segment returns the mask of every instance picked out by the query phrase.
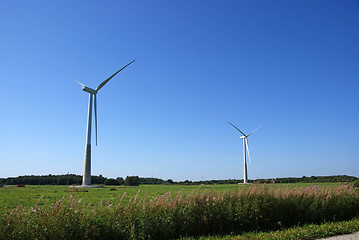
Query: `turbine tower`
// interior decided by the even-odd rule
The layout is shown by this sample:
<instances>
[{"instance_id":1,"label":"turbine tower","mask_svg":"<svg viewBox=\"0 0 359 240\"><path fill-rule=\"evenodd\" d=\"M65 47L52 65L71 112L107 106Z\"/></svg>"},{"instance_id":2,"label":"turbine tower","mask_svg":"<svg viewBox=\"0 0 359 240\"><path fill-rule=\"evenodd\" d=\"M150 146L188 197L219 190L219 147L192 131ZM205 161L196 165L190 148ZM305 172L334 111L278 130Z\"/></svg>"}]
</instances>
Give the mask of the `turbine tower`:
<instances>
[{"instance_id":1,"label":"turbine tower","mask_svg":"<svg viewBox=\"0 0 359 240\"><path fill-rule=\"evenodd\" d=\"M248 142L248 141L247 137L253 133L261 127L261 125L259 126L254 130L248 134L247 135L245 134L234 125L233 124L229 122L230 126L231 125L243 135L239 138L243 139L243 147L244 165L244 172L243 183L246 184L248 183L247 166L247 162L246 160L247 154L248 152L248 157L251 162L249 151Z\"/></svg>"},{"instance_id":2,"label":"turbine tower","mask_svg":"<svg viewBox=\"0 0 359 240\"><path fill-rule=\"evenodd\" d=\"M96 96L99 90L110 80L117 74L129 65L133 63L135 60L134 60L123 67L107 79L100 84L99 85L96 89L92 89L77 81L75 81L81 85L82 85L82 90L88 93L89 93L88 115L87 126L86 146L85 147L84 170L83 178L82 183L82 187L91 187L91 136L92 114L92 103L94 100L94 106L95 124L96 144L97 146L97 107Z\"/></svg>"}]
</instances>

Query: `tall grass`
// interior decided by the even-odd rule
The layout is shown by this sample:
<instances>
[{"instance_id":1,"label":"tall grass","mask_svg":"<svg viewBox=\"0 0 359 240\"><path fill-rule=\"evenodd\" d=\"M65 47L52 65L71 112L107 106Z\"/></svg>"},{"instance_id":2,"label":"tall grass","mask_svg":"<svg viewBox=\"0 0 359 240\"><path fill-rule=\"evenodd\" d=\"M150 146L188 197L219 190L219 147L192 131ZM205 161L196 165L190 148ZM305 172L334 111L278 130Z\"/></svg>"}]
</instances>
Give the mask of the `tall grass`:
<instances>
[{"instance_id":1,"label":"tall grass","mask_svg":"<svg viewBox=\"0 0 359 240\"><path fill-rule=\"evenodd\" d=\"M0 239L172 239L189 236L195 237L203 235L238 234L245 232L274 230L307 224L346 220L359 216L359 192L348 185L340 185L336 187L323 187L313 186L306 188L281 188L277 189L254 185L250 187L222 193L213 191L201 191L200 188L186 196L182 190L175 194L168 192L155 198L150 198L145 195L140 197L140 191L130 200L124 195L119 199L114 199L96 204L87 203L77 198L72 194L53 203L43 204L41 199L31 207L19 206L13 209L6 209L0 216Z\"/></svg>"}]
</instances>

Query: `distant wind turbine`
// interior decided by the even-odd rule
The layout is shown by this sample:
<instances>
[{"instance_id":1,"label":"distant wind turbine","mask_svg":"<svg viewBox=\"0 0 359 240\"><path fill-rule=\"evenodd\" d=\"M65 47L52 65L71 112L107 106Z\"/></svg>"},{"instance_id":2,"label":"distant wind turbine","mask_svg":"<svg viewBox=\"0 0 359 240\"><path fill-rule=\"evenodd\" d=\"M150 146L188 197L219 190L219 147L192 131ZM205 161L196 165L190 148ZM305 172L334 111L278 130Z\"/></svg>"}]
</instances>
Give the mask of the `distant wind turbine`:
<instances>
[{"instance_id":1,"label":"distant wind turbine","mask_svg":"<svg viewBox=\"0 0 359 240\"><path fill-rule=\"evenodd\" d=\"M231 125L243 135L239 138L243 139L243 147L244 165L244 172L243 183L246 184L248 183L247 166L246 157L248 151L248 157L251 162L251 160L249 152L248 141L247 137L253 133L261 127L262 125L259 126L254 130L248 134L247 135L245 134L234 125L233 124L229 122L230 126Z\"/></svg>"},{"instance_id":2,"label":"distant wind turbine","mask_svg":"<svg viewBox=\"0 0 359 240\"><path fill-rule=\"evenodd\" d=\"M90 88L81 83L77 81L75 81L81 85L82 85L82 90L89 93L88 115L87 130L86 144L85 149L84 170L83 178L82 183L82 187L91 187L91 134L92 112L92 102L94 98L95 127L96 139L96 146L97 144L97 107L96 96L98 91L110 80L117 74L125 68L134 62L136 60L133 60L104 81L95 89Z\"/></svg>"}]
</instances>

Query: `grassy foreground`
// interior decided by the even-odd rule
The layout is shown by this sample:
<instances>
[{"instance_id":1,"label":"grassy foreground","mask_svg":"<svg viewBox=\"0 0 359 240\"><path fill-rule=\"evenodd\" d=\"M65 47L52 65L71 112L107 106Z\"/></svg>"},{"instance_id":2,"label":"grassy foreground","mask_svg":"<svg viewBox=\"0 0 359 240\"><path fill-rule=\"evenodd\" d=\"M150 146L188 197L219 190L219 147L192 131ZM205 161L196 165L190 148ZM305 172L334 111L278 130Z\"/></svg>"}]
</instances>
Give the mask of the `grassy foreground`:
<instances>
[{"instance_id":1,"label":"grassy foreground","mask_svg":"<svg viewBox=\"0 0 359 240\"><path fill-rule=\"evenodd\" d=\"M359 217L351 220L347 221L334 222L326 223L319 225L314 225L314 224L291 228L285 230L281 230L269 232L247 233L240 235L234 236L230 235L224 236L216 236L193 238L183 238L180 240L251 240L255 239L260 240L274 240L278 239L289 240L311 240L347 234L355 233L359 231Z\"/></svg>"},{"instance_id":2,"label":"grassy foreground","mask_svg":"<svg viewBox=\"0 0 359 240\"><path fill-rule=\"evenodd\" d=\"M333 236L348 234L354 233L359 231L359 218L358 218L347 221L333 222L317 225L312 224L301 227L290 228L290 229L274 231L270 232L250 233L234 236L229 235L225 236L199 237L201 238L182 238L182 240L195 240L193 239L202 240L248 240L252 239L263 240L274 240L278 239L289 240L301 240L305 239L307 240L325 238Z\"/></svg>"},{"instance_id":3,"label":"grassy foreground","mask_svg":"<svg viewBox=\"0 0 359 240\"><path fill-rule=\"evenodd\" d=\"M359 216L359 192L355 189L348 185L340 185L333 187L325 187L313 186L305 188L276 188L263 185L252 185L229 191L202 190L199 188L189 193L181 189L176 195L169 192L153 197L139 192L133 197L127 198L127 194L123 194L122 197L99 202L95 204L76 197L75 192L61 198L55 202L49 202L41 198L31 206L19 206L15 208L5 208L0 215L0 239L174 239L184 237L196 237L209 235L242 234L248 232L259 232L286 229L307 224L319 224L326 222L348 220Z\"/></svg>"}]
</instances>

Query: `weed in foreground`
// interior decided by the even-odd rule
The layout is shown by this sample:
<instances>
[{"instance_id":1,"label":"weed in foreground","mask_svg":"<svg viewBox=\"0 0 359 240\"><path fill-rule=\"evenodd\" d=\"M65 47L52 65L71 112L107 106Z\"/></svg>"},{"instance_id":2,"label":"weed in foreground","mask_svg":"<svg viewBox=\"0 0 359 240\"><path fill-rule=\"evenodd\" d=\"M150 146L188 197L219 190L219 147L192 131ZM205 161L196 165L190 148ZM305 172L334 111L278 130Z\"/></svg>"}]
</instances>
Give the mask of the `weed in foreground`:
<instances>
[{"instance_id":1,"label":"weed in foreground","mask_svg":"<svg viewBox=\"0 0 359 240\"><path fill-rule=\"evenodd\" d=\"M125 193L120 199L111 199L105 202L101 201L97 204L91 204L75 198L74 193L55 202L40 205L41 199L31 207L19 206L13 209L8 209L0 215L0 239L174 239L184 237L194 237L208 235L238 234L248 232L277 230L307 224L317 224L330 221L347 220L359 216L359 192L350 185L340 185L336 187L323 187L313 186L306 188L286 188L276 189L254 185L250 187L222 193L213 191L202 192L200 188L185 196L182 190L173 195L170 191L154 198L140 197L141 192L139 190L135 197L128 200Z\"/></svg>"}]
</instances>

